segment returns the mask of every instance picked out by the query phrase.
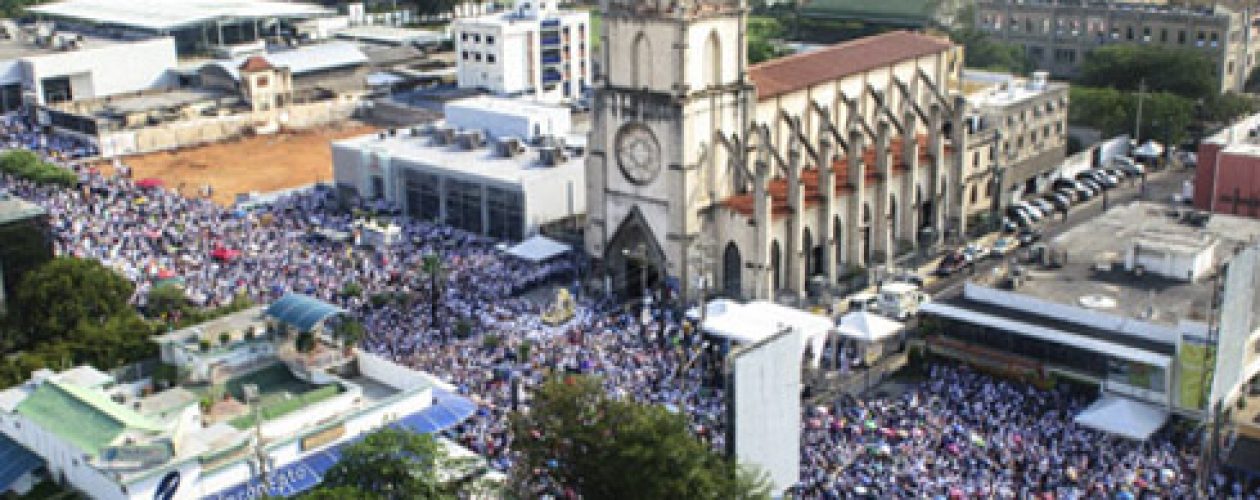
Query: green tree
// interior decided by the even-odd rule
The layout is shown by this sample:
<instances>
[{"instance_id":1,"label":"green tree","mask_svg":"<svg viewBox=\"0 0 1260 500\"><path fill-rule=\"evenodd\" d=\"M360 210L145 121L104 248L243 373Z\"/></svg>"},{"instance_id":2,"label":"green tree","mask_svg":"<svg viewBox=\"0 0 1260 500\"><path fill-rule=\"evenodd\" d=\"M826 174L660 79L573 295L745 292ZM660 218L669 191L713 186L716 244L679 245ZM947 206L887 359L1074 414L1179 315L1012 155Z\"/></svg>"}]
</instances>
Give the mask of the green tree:
<instances>
[{"instance_id":1,"label":"green tree","mask_svg":"<svg viewBox=\"0 0 1260 500\"><path fill-rule=\"evenodd\" d=\"M780 41L784 35L784 28L778 19L771 17L755 16L749 18L747 24L747 40L748 64L755 64L786 55L788 51L780 45Z\"/></svg>"},{"instance_id":2,"label":"green tree","mask_svg":"<svg viewBox=\"0 0 1260 500\"><path fill-rule=\"evenodd\" d=\"M112 318L138 316L129 302L135 286L123 277L94 260L59 257L26 274L12 299L11 307L16 333L20 340L19 345L28 346L37 339L42 342L70 339L89 326L102 326Z\"/></svg>"},{"instance_id":3,"label":"green tree","mask_svg":"<svg viewBox=\"0 0 1260 500\"><path fill-rule=\"evenodd\" d=\"M28 272L51 260L53 256L51 240L43 224L34 220L0 224L0 260L3 264L0 269L3 273L1 281L5 287L3 291L8 297L15 294L23 276Z\"/></svg>"},{"instance_id":4,"label":"green tree","mask_svg":"<svg viewBox=\"0 0 1260 500\"><path fill-rule=\"evenodd\" d=\"M167 317L176 312L185 309L188 305L188 298L181 286L171 283L166 283L154 287L148 291L146 311L151 318L162 317Z\"/></svg>"},{"instance_id":5,"label":"green tree","mask_svg":"<svg viewBox=\"0 0 1260 500\"><path fill-rule=\"evenodd\" d=\"M660 406L613 400L606 395L598 378L572 376L551 379L535 394L530 412L512 414L511 421L515 445L520 455L516 488L524 495L550 482L572 490L586 498L620 499L657 498L718 499L768 498L768 483L764 477L739 467L690 434L686 417L666 410ZM545 470L545 477L530 475Z\"/></svg>"},{"instance_id":6,"label":"green tree","mask_svg":"<svg viewBox=\"0 0 1260 500\"><path fill-rule=\"evenodd\" d=\"M343 346L348 348L354 346L362 339L365 334L365 330L361 323L355 320L348 318L342 318L333 325L333 335L342 342Z\"/></svg>"},{"instance_id":7,"label":"green tree","mask_svg":"<svg viewBox=\"0 0 1260 500\"><path fill-rule=\"evenodd\" d=\"M442 446L430 435L413 433L392 428L386 428L346 447L339 461L326 473L320 489L352 488L360 492L371 492L371 496L364 498L399 499L456 499L458 484L443 481L439 472L467 470L473 465L469 460L449 457Z\"/></svg>"},{"instance_id":8,"label":"green tree","mask_svg":"<svg viewBox=\"0 0 1260 500\"><path fill-rule=\"evenodd\" d=\"M377 500L381 498L380 496L364 491L352 486L339 486L335 487L320 487L302 494L297 497L298 500Z\"/></svg>"},{"instance_id":9,"label":"green tree","mask_svg":"<svg viewBox=\"0 0 1260 500\"><path fill-rule=\"evenodd\" d=\"M1210 95L1202 101L1202 120L1220 124L1231 123L1243 116L1255 113L1258 108L1255 96L1230 92L1228 93Z\"/></svg>"},{"instance_id":10,"label":"green tree","mask_svg":"<svg viewBox=\"0 0 1260 500\"><path fill-rule=\"evenodd\" d=\"M957 43L966 47L964 58L964 67L1021 74L1026 74L1032 71L1035 65L1032 60L1019 45L1005 43L992 40L986 33L970 28L963 28L950 33L951 39Z\"/></svg>"},{"instance_id":11,"label":"green tree","mask_svg":"<svg viewBox=\"0 0 1260 500\"><path fill-rule=\"evenodd\" d=\"M1087 53L1080 68L1080 75L1076 82L1081 85L1095 87L1107 87L1125 91L1136 91L1143 81L1150 92L1167 92L1191 99L1197 99L1218 93L1219 80L1214 74L1216 67L1202 52L1187 48L1176 48L1120 44L1098 47Z\"/></svg>"},{"instance_id":12,"label":"green tree","mask_svg":"<svg viewBox=\"0 0 1260 500\"><path fill-rule=\"evenodd\" d=\"M444 286L445 271L443 262L441 257L435 254L427 254L422 259L421 271L429 277L429 285L430 319L431 324L437 326L439 323L438 311L440 302L442 298L442 289Z\"/></svg>"}]
</instances>

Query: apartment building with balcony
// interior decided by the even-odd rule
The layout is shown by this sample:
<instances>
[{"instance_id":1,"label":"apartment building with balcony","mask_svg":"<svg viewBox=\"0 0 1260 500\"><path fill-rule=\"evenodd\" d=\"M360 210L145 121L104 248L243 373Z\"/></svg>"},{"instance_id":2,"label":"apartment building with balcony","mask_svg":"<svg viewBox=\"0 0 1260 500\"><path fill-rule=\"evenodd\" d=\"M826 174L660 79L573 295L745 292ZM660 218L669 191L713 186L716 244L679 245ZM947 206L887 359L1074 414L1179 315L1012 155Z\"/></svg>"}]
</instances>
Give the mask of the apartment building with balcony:
<instances>
[{"instance_id":1,"label":"apartment building with balcony","mask_svg":"<svg viewBox=\"0 0 1260 500\"><path fill-rule=\"evenodd\" d=\"M1109 44L1137 44L1161 47L1185 47L1200 50L1214 62L1221 92L1242 90L1247 77L1256 63L1254 43L1258 33L1251 21L1253 13L1218 7L1185 7L1154 3L1117 2L1090 0L981 0L975 11L975 27L996 40L1023 46L1038 68L1047 70L1056 77L1075 77L1089 50Z\"/></svg>"},{"instance_id":2,"label":"apartment building with balcony","mask_svg":"<svg viewBox=\"0 0 1260 500\"><path fill-rule=\"evenodd\" d=\"M590 17L586 11L561 11L554 0L518 0L512 10L487 16L456 20L451 27L456 50L458 83L461 88L478 88L502 95L526 95L552 102L567 101L579 98L590 83L589 41Z\"/></svg>"},{"instance_id":3,"label":"apartment building with balcony","mask_svg":"<svg viewBox=\"0 0 1260 500\"><path fill-rule=\"evenodd\" d=\"M1069 84L1050 80L1046 72L1038 71L1029 79L1008 74L965 70L961 81L968 108L968 120L964 123L970 136L964 159L962 194L967 216L982 218L986 214L997 218L1005 206L1024 198L1048 190L1066 155Z\"/></svg>"}]
</instances>

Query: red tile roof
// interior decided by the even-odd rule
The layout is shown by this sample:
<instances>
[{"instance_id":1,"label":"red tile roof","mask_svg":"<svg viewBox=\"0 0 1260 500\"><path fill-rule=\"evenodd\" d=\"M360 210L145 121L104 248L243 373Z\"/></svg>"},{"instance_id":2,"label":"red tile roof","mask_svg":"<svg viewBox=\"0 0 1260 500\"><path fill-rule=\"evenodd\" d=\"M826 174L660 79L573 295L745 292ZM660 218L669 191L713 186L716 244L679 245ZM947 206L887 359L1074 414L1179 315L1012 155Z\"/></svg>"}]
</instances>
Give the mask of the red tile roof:
<instances>
[{"instance_id":1,"label":"red tile roof","mask_svg":"<svg viewBox=\"0 0 1260 500\"><path fill-rule=\"evenodd\" d=\"M243 72L247 72L262 71L272 69L273 67L266 59L261 56L251 56L238 68Z\"/></svg>"},{"instance_id":2,"label":"red tile roof","mask_svg":"<svg viewBox=\"0 0 1260 500\"><path fill-rule=\"evenodd\" d=\"M782 217L792 212L787 200L788 186L787 179L781 176L771 180L768 186L768 193L771 198L771 218ZM804 189L803 197L805 207L816 206L822 199L818 170L813 168L807 168L802 171L801 178ZM751 191L747 193L733 195L722 201L722 205L735 212L751 218L754 207L754 197ZM841 157L834 162L836 189L836 195L843 197L853 191L853 186L848 183L847 157ZM892 168L891 174L894 178L904 174L908 168L903 158L902 138L895 138L890 143L889 152ZM874 167L876 152L874 146L867 146L863 152L863 164L870 166L864 172L867 183L879 182L879 170ZM931 162L928 137L924 135L918 135L920 169L926 168ZM947 146L946 155L950 151Z\"/></svg>"},{"instance_id":3,"label":"red tile roof","mask_svg":"<svg viewBox=\"0 0 1260 500\"><path fill-rule=\"evenodd\" d=\"M760 63L749 68L749 76L757 88L758 100L764 100L806 88L821 83L831 81L898 62L944 51L954 45L946 39L907 31L895 31L837 44L823 49L797 54Z\"/></svg>"}]
</instances>

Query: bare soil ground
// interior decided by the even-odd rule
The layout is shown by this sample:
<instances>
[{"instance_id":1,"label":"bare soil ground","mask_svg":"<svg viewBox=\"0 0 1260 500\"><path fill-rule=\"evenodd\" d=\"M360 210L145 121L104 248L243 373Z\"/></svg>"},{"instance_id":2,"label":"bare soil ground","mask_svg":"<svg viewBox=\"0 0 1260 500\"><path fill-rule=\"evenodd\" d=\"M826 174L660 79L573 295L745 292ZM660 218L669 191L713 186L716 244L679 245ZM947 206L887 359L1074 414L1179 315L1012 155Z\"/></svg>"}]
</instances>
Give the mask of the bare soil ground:
<instances>
[{"instance_id":1,"label":"bare soil ground","mask_svg":"<svg viewBox=\"0 0 1260 500\"><path fill-rule=\"evenodd\" d=\"M197 196L207 183L213 187L212 200L226 206L234 203L237 193L268 192L330 180L332 176L332 161L330 145L332 141L373 132L375 127L353 122L348 124L318 129L249 137L215 144L128 157L122 161L133 168L133 179L154 178L161 179L168 188L175 189L188 196Z\"/></svg>"}]
</instances>

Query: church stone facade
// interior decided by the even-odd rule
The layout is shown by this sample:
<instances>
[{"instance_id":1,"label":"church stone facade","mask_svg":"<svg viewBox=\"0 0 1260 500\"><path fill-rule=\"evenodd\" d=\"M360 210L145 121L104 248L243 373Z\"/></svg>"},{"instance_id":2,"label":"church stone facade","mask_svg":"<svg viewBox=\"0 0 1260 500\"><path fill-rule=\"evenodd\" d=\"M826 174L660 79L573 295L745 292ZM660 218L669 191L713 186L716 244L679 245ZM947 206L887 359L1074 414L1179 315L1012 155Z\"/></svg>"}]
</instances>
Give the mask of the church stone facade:
<instances>
[{"instance_id":1,"label":"church stone facade","mask_svg":"<svg viewBox=\"0 0 1260 500\"><path fill-rule=\"evenodd\" d=\"M945 39L907 32L892 32L748 67L745 51L746 8L738 1L663 3L605 1L601 74L597 76L587 168L588 206L587 251L599 261L611 291L628 296L670 285L691 299L704 273L709 291L732 297L771 299L782 294L802 296L810 279L819 276L834 284L846 271L884 264L923 241L922 235L962 234L964 222L959 183L966 132L962 124L966 101L948 90L961 68L961 50Z\"/></svg>"}]
</instances>

